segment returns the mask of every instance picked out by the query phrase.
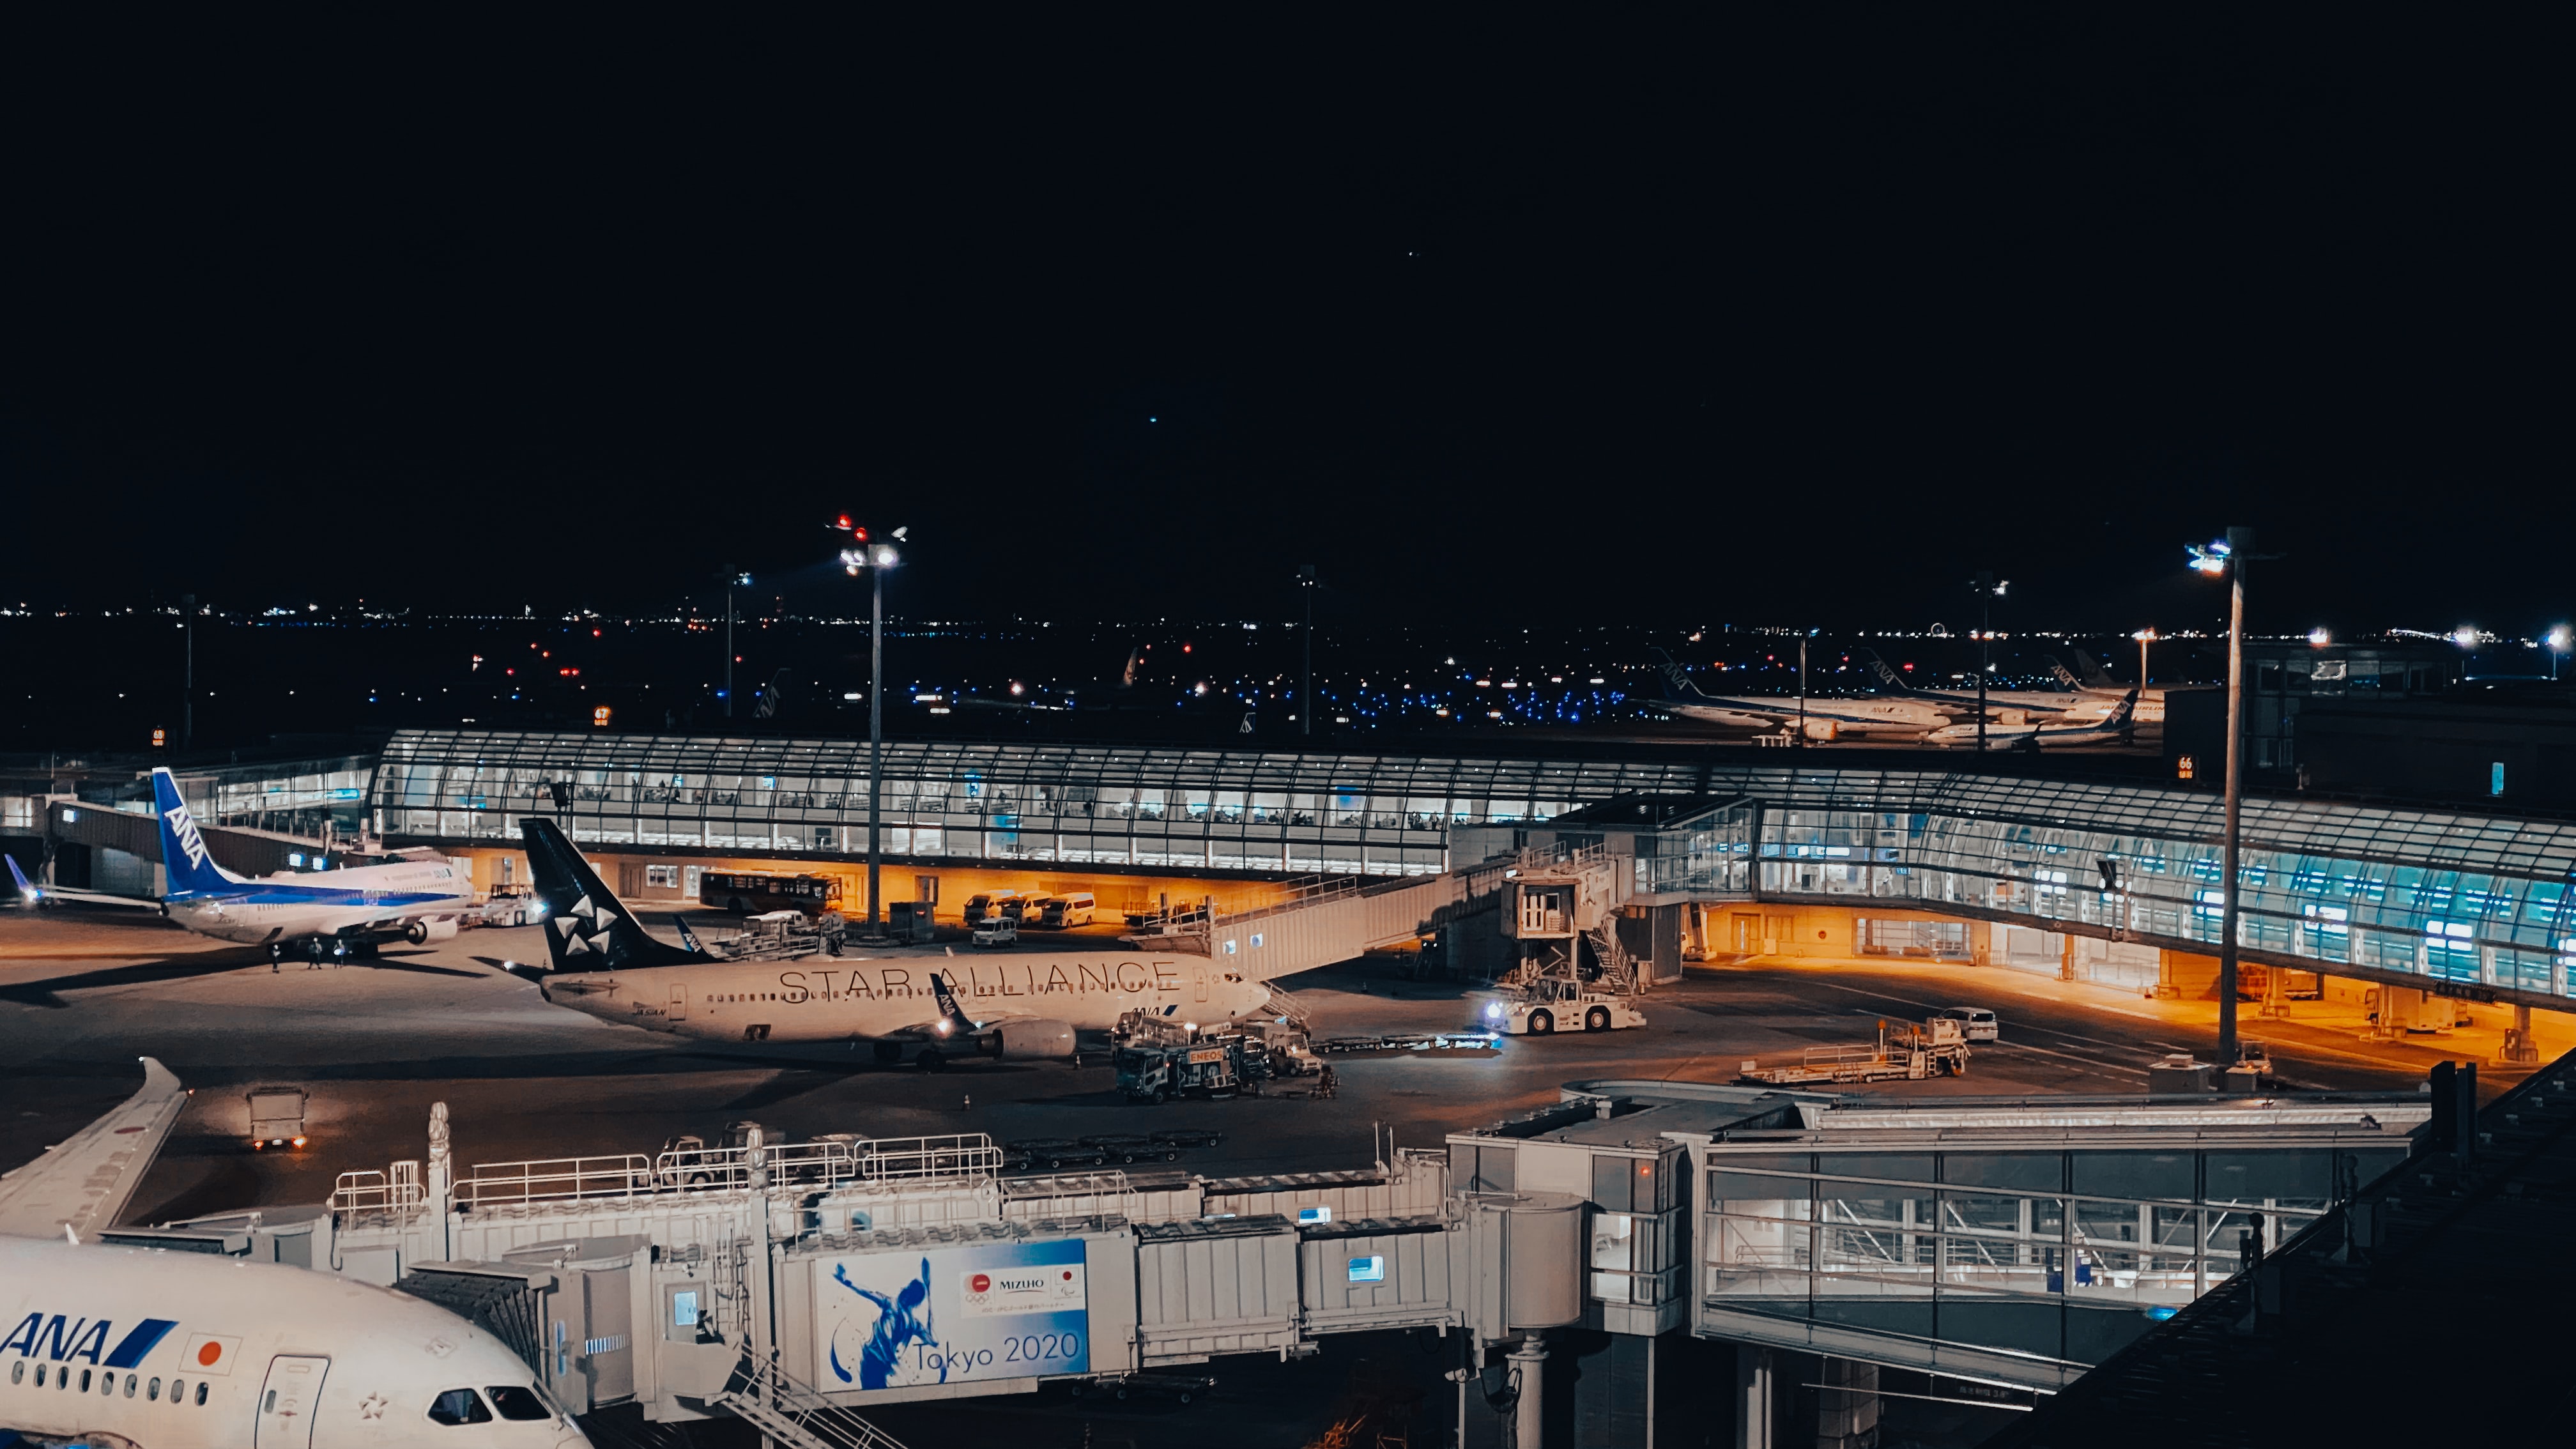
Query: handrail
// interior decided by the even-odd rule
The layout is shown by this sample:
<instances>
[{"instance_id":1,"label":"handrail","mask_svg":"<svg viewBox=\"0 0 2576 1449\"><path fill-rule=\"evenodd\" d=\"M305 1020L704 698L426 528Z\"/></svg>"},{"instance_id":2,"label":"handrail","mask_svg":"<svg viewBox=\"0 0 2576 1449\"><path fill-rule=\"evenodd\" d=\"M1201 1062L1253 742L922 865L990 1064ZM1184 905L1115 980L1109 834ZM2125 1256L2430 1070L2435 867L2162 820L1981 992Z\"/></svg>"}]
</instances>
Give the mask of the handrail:
<instances>
[{"instance_id":1,"label":"handrail","mask_svg":"<svg viewBox=\"0 0 2576 1449\"><path fill-rule=\"evenodd\" d=\"M713 1401L760 1426L770 1436L804 1449L904 1449L901 1444L849 1410L831 1402L822 1392L797 1380L773 1362L764 1361L747 1346L742 1360Z\"/></svg>"},{"instance_id":2,"label":"handrail","mask_svg":"<svg viewBox=\"0 0 2576 1449\"><path fill-rule=\"evenodd\" d=\"M416 1180L389 1180L387 1173L370 1169L344 1172L338 1175L327 1205L333 1212L398 1211L418 1208L424 1199L421 1184Z\"/></svg>"}]
</instances>

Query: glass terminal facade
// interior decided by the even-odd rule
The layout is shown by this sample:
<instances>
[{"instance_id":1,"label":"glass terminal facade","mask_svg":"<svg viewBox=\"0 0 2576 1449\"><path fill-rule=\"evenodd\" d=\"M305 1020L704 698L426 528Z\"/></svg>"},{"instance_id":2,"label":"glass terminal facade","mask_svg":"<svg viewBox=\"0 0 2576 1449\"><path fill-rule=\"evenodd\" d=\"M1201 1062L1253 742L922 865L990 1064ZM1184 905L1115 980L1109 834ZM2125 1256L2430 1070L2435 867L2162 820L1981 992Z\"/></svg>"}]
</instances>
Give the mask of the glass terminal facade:
<instances>
[{"instance_id":1,"label":"glass terminal facade","mask_svg":"<svg viewBox=\"0 0 2576 1449\"><path fill-rule=\"evenodd\" d=\"M884 851L896 856L991 863L1411 875L1449 869L1451 831L1470 826L1538 827L1580 806L1645 795L1726 802L1637 841L1642 889L1657 894L1794 899L1946 912L2207 951L2219 943L2222 808L2215 792L2145 784L1985 775L1940 769L1890 770L1661 761L1436 758L1041 744L894 742L883 755ZM2240 945L2293 964L2350 967L2562 999L2576 992L2576 911L2568 900L2576 824L2272 796L2245 801ZM518 817L544 814L590 846L842 856L866 849L867 746L858 742L406 730L389 741L368 796L388 835L461 843L515 841Z\"/></svg>"}]
</instances>

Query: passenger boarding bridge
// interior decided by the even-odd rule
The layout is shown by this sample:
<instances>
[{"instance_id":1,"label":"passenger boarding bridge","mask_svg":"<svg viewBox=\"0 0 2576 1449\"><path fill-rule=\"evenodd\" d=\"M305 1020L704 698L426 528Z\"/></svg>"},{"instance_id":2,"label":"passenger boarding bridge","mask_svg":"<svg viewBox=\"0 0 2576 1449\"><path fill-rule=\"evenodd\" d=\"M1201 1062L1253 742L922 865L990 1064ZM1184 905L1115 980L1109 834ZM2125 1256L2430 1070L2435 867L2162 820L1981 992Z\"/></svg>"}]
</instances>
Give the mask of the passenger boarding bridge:
<instances>
[{"instance_id":1,"label":"passenger boarding bridge","mask_svg":"<svg viewBox=\"0 0 2576 1449\"><path fill-rule=\"evenodd\" d=\"M1519 1445L1541 1449L1550 1354L1584 1355L1571 1413L1585 1442L1653 1443L1658 1397L1637 1392L1683 1337L1738 1344L1736 1403L1757 1420L1770 1400L1766 1348L1825 1354L1859 1394L1882 1364L2052 1392L2409 1156L2427 1097L1934 1099L1905 1102L1666 1082L1570 1083L1556 1105L1340 1172L1241 1178L1111 1172L1012 1178L983 1135L778 1143L464 1165L443 1104L432 1109L426 1156L342 1176L329 1202L112 1231L108 1240L287 1262L407 1290L456 1309L511 1343L576 1413L632 1402L656 1422L739 1416L796 1449L888 1443L858 1417L874 1404L1036 1391L1041 1385L1249 1355L1303 1356L1329 1334L1405 1328L1438 1335L1462 1370L1520 1369ZM1497 1417L1465 1389L1452 1412L1471 1446L1498 1442Z\"/></svg>"}]
</instances>

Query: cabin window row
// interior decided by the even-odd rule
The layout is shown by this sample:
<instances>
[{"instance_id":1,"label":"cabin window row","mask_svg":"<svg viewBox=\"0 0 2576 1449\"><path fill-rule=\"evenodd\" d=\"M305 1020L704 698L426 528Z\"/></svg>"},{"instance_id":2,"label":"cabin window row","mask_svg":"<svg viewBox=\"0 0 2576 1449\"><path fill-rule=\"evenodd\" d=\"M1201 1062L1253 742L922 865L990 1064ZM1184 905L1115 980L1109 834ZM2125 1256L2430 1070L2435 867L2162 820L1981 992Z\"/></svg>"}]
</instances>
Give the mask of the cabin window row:
<instances>
[{"instance_id":1,"label":"cabin window row","mask_svg":"<svg viewBox=\"0 0 2576 1449\"><path fill-rule=\"evenodd\" d=\"M104 1396L116 1396L120 1389L119 1374L113 1370L81 1369L79 1373L78 1391L84 1393L95 1391ZM133 1372L122 1375L121 1387L122 1397L133 1398L140 1392L149 1401L159 1401L163 1394L163 1380L156 1375L147 1380ZM33 1384L40 1388L47 1386L50 1367L52 1384L57 1390L66 1391L73 1389L73 1369L67 1365L59 1366L37 1363L34 1367ZM174 1378L168 1384L168 1401L174 1404L182 1403L188 1392L187 1380ZM26 1383L29 1363L22 1359L11 1365L10 1382L14 1385ZM208 1385L200 1379L194 1387L194 1404L202 1406L208 1401Z\"/></svg>"}]
</instances>

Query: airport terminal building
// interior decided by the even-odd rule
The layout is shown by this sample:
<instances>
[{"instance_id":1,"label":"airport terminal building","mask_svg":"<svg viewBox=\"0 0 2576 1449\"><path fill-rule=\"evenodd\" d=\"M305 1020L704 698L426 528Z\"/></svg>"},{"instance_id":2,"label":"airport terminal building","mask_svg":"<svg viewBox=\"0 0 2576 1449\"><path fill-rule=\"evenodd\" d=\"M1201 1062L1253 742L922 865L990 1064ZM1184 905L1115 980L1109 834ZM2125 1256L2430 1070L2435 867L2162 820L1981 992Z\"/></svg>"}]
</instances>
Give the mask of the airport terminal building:
<instances>
[{"instance_id":1,"label":"airport terminal building","mask_svg":"<svg viewBox=\"0 0 2576 1449\"><path fill-rule=\"evenodd\" d=\"M955 901L991 885L1098 890L1103 909L1165 895L1239 908L1267 900L1274 882L1303 875L1426 876L1532 844L1600 845L1632 861L1639 946L1669 974L1687 958L1876 954L1966 959L2171 992L2205 992L2221 914L2221 807L2212 783L2086 777L1942 759L1904 768L1863 768L1730 751L1587 758L1392 756L1040 743L890 742L879 771L887 898ZM524 878L517 823L533 815L555 820L640 902L694 900L701 871L748 866L838 876L861 909L869 816L868 746L848 741L428 730L398 732L378 754L187 773L183 788L242 868L317 868L328 857L307 834L323 818L468 860L485 890ZM2436 998L2565 1010L2576 976L2576 821L2287 794L2247 798L2240 948L2250 964L2394 989L2384 1016L2401 1021ZM82 796L18 794L0 827L41 837L48 858L149 891L149 834L138 787L97 780Z\"/></svg>"}]
</instances>

